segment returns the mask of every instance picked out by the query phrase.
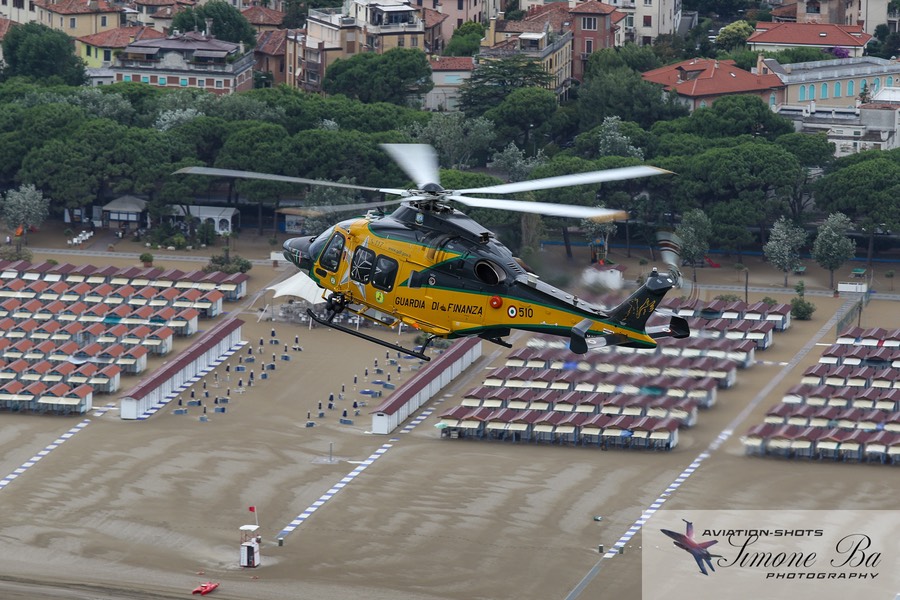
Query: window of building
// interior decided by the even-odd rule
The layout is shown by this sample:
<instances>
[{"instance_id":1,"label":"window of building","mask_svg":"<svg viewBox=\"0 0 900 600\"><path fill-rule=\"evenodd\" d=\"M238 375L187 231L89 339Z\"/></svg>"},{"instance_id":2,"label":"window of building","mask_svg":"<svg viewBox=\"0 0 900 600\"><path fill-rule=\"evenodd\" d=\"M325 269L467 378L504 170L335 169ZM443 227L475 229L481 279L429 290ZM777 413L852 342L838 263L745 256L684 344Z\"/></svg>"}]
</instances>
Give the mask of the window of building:
<instances>
[{"instance_id":1,"label":"window of building","mask_svg":"<svg viewBox=\"0 0 900 600\"><path fill-rule=\"evenodd\" d=\"M582 17L582 29L589 31L597 31L597 21L596 17Z\"/></svg>"},{"instance_id":2,"label":"window of building","mask_svg":"<svg viewBox=\"0 0 900 600\"><path fill-rule=\"evenodd\" d=\"M105 15L100 17L100 23L101 27L106 27L107 25L107 15L106 17Z\"/></svg>"},{"instance_id":3,"label":"window of building","mask_svg":"<svg viewBox=\"0 0 900 600\"><path fill-rule=\"evenodd\" d=\"M375 263L375 267L372 279L372 284L375 288L390 292L393 288L398 269L398 262L390 257L382 256L378 256Z\"/></svg>"},{"instance_id":4,"label":"window of building","mask_svg":"<svg viewBox=\"0 0 900 600\"><path fill-rule=\"evenodd\" d=\"M2 2L0 2L0 5L5 6L9 5L8 4L8 0L2 0Z\"/></svg>"},{"instance_id":5,"label":"window of building","mask_svg":"<svg viewBox=\"0 0 900 600\"><path fill-rule=\"evenodd\" d=\"M463 9L463 0L457 0L457 9L458 11L462 11Z\"/></svg>"},{"instance_id":6,"label":"window of building","mask_svg":"<svg viewBox=\"0 0 900 600\"><path fill-rule=\"evenodd\" d=\"M218 88L222 88L223 86L223 81L219 79L218 78L215 82L215 87Z\"/></svg>"},{"instance_id":7,"label":"window of building","mask_svg":"<svg viewBox=\"0 0 900 600\"><path fill-rule=\"evenodd\" d=\"M181 87L185 87L188 86L188 79L186 78L181 78L180 81L180 85Z\"/></svg>"},{"instance_id":8,"label":"window of building","mask_svg":"<svg viewBox=\"0 0 900 600\"><path fill-rule=\"evenodd\" d=\"M594 52L593 46L594 40L590 39L586 39L585 42L585 52L586 54L590 54Z\"/></svg>"},{"instance_id":9,"label":"window of building","mask_svg":"<svg viewBox=\"0 0 900 600\"><path fill-rule=\"evenodd\" d=\"M700 104L699 105L700 108L705 108L707 107L707 103L705 100L701 100Z\"/></svg>"},{"instance_id":10,"label":"window of building","mask_svg":"<svg viewBox=\"0 0 900 600\"><path fill-rule=\"evenodd\" d=\"M418 37L414 35L410 36L410 45L413 49L418 47Z\"/></svg>"},{"instance_id":11,"label":"window of building","mask_svg":"<svg viewBox=\"0 0 900 600\"><path fill-rule=\"evenodd\" d=\"M886 86L888 87L892 87L893 85L893 80L892 76L888 76L886 82Z\"/></svg>"},{"instance_id":12,"label":"window of building","mask_svg":"<svg viewBox=\"0 0 900 600\"><path fill-rule=\"evenodd\" d=\"M806 3L806 14L821 14L820 4L818 0L812 0Z\"/></svg>"},{"instance_id":13,"label":"window of building","mask_svg":"<svg viewBox=\"0 0 900 600\"><path fill-rule=\"evenodd\" d=\"M805 101L806 99L806 86L802 85L799 87L799 91L798 100L801 101Z\"/></svg>"},{"instance_id":14,"label":"window of building","mask_svg":"<svg viewBox=\"0 0 900 600\"><path fill-rule=\"evenodd\" d=\"M808 89L809 99L810 100L815 100L815 89L814 85L810 84Z\"/></svg>"},{"instance_id":15,"label":"window of building","mask_svg":"<svg viewBox=\"0 0 900 600\"><path fill-rule=\"evenodd\" d=\"M141 82L149 84L150 83L150 79L149 76L142 76L141 78Z\"/></svg>"},{"instance_id":16,"label":"window of building","mask_svg":"<svg viewBox=\"0 0 900 600\"><path fill-rule=\"evenodd\" d=\"M841 82L838 81L834 83L833 88L833 97L838 98L841 96Z\"/></svg>"},{"instance_id":17,"label":"window of building","mask_svg":"<svg viewBox=\"0 0 900 600\"><path fill-rule=\"evenodd\" d=\"M821 83L821 89L820 96L823 100L824 99L828 98L828 88L827 83Z\"/></svg>"},{"instance_id":18,"label":"window of building","mask_svg":"<svg viewBox=\"0 0 900 600\"><path fill-rule=\"evenodd\" d=\"M860 92L858 93L862 94L864 90L868 89L867 83L865 79L861 79L859 83Z\"/></svg>"},{"instance_id":19,"label":"window of building","mask_svg":"<svg viewBox=\"0 0 900 600\"><path fill-rule=\"evenodd\" d=\"M35 10L35 5L33 1L30 1L29 4L29 10L30 12L34 12Z\"/></svg>"},{"instance_id":20,"label":"window of building","mask_svg":"<svg viewBox=\"0 0 900 600\"><path fill-rule=\"evenodd\" d=\"M847 82L847 96L852 96L855 94L854 87L854 81L851 80Z\"/></svg>"},{"instance_id":21,"label":"window of building","mask_svg":"<svg viewBox=\"0 0 900 600\"><path fill-rule=\"evenodd\" d=\"M652 0L644 0L643 4L645 5L643 6L652 6Z\"/></svg>"},{"instance_id":22,"label":"window of building","mask_svg":"<svg viewBox=\"0 0 900 600\"><path fill-rule=\"evenodd\" d=\"M769 100L769 106L771 107L775 107L776 103L776 95L773 91L770 95Z\"/></svg>"},{"instance_id":23,"label":"window of building","mask_svg":"<svg viewBox=\"0 0 900 600\"><path fill-rule=\"evenodd\" d=\"M643 18L643 27L652 27L652 16L650 15L644 15Z\"/></svg>"},{"instance_id":24,"label":"window of building","mask_svg":"<svg viewBox=\"0 0 900 600\"><path fill-rule=\"evenodd\" d=\"M122 76L122 81L128 82L131 81L131 76L127 74Z\"/></svg>"},{"instance_id":25,"label":"window of building","mask_svg":"<svg viewBox=\"0 0 900 600\"><path fill-rule=\"evenodd\" d=\"M873 82L873 92L877 92L879 90L880 86L880 78L875 78Z\"/></svg>"},{"instance_id":26,"label":"window of building","mask_svg":"<svg viewBox=\"0 0 900 600\"><path fill-rule=\"evenodd\" d=\"M107 49L104 49L103 54L103 60L107 62L111 61L111 50Z\"/></svg>"},{"instance_id":27,"label":"window of building","mask_svg":"<svg viewBox=\"0 0 900 600\"><path fill-rule=\"evenodd\" d=\"M70 30L71 29L75 29L76 27L77 20L75 17L71 17L69 23Z\"/></svg>"},{"instance_id":28,"label":"window of building","mask_svg":"<svg viewBox=\"0 0 900 600\"><path fill-rule=\"evenodd\" d=\"M397 43L398 47L405 47L405 36L404 36L400 35L402 36L398 36L398 41Z\"/></svg>"},{"instance_id":29,"label":"window of building","mask_svg":"<svg viewBox=\"0 0 900 600\"><path fill-rule=\"evenodd\" d=\"M198 80L197 85L200 88L204 88L205 86L205 80L201 78L201 79Z\"/></svg>"},{"instance_id":30,"label":"window of building","mask_svg":"<svg viewBox=\"0 0 900 600\"><path fill-rule=\"evenodd\" d=\"M91 57L92 48L90 46L86 46L86 55L87 57Z\"/></svg>"},{"instance_id":31,"label":"window of building","mask_svg":"<svg viewBox=\"0 0 900 600\"><path fill-rule=\"evenodd\" d=\"M165 76L160 76L159 79L158 84L161 86L165 86L167 83L167 77Z\"/></svg>"}]
</instances>

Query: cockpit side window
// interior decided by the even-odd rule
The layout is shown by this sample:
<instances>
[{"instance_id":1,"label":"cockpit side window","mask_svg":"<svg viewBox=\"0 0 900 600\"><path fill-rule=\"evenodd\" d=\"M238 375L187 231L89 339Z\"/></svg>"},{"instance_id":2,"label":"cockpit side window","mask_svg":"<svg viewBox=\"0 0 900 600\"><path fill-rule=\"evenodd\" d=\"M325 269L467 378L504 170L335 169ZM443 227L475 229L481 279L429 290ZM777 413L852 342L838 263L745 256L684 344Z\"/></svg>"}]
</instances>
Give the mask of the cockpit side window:
<instances>
[{"instance_id":1,"label":"cockpit side window","mask_svg":"<svg viewBox=\"0 0 900 600\"><path fill-rule=\"evenodd\" d=\"M321 266L327 270L332 272L336 272L340 264L341 255L345 244L345 237L337 231L329 241L319 260Z\"/></svg>"}]
</instances>

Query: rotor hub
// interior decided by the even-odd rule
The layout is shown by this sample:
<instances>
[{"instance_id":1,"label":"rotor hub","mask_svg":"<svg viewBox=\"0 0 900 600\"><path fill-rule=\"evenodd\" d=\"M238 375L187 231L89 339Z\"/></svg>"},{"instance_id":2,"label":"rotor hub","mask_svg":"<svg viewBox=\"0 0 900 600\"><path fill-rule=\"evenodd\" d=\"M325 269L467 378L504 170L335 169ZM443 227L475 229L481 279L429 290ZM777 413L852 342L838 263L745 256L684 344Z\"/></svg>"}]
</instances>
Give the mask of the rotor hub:
<instances>
[{"instance_id":1,"label":"rotor hub","mask_svg":"<svg viewBox=\"0 0 900 600\"><path fill-rule=\"evenodd\" d=\"M430 183L425 185L422 189L422 191L437 194L445 191L443 187L436 183Z\"/></svg>"}]
</instances>

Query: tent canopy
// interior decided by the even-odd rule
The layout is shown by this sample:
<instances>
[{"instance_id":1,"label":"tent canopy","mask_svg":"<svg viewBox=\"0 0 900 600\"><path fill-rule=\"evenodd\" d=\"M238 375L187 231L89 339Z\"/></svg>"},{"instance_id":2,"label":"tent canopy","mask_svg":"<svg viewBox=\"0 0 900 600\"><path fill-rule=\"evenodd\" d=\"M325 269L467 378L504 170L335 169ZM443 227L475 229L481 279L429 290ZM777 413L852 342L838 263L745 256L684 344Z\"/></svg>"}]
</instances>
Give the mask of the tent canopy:
<instances>
[{"instance_id":1,"label":"tent canopy","mask_svg":"<svg viewBox=\"0 0 900 600\"><path fill-rule=\"evenodd\" d=\"M146 207L146 201L142 199L129 195L125 195L115 199L103 206L101 210L122 213L140 213L144 211Z\"/></svg>"},{"instance_id":2,"label":"tent canopy","mask_svg":"<svg viewBox=\"0 0 900 600\"><path fill-rule=\"evenodd\" d=\"M326 302L322 295L323 289L318 286L306 273L299 272L289 278L265 289L275 291L273 298L277 298L283 296L294 296L302 299L313 305Z\"/></svg>"}]
</instances>

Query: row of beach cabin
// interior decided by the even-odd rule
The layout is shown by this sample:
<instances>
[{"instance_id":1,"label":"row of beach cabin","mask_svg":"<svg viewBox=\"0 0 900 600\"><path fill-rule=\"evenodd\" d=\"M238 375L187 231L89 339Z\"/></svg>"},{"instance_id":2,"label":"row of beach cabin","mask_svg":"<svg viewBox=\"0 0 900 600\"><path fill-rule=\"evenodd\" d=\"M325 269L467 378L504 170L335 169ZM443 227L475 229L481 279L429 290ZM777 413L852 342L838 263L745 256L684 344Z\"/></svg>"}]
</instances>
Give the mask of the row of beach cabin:
<instances>
[{"instance_id":1,"label":"row of beach cabin","mask_svg":"<svg viewBox=\"0 0 900 600\"><path fill-rule=\"evenodd\" d=\"M790 388L776 405L768 410L763 422L750 428L741 439L747 455L878 463L885 464L900 464L900 346L900 330L879 328L850 328L837 336L837 342L823 351L818 363L804 370L800 383Z\"/></svg>"},{"instance_id":2,"label":"row of beach cabin","mask_svg":"<svg viewBox=\"0 0 900 600\"><path fill-rule=\"evenodd\" d=\"M198 331L200 317L215 317L223 312L223 300L245 297L247 276L172 270L82 266L0 261L0 410L83 414L92 409L94 393L116 393L121 387L121 375L139 375L147 370L149 357L166 355L173 350L175 336L192 336Z\"/></svg>"}]
</instances>

